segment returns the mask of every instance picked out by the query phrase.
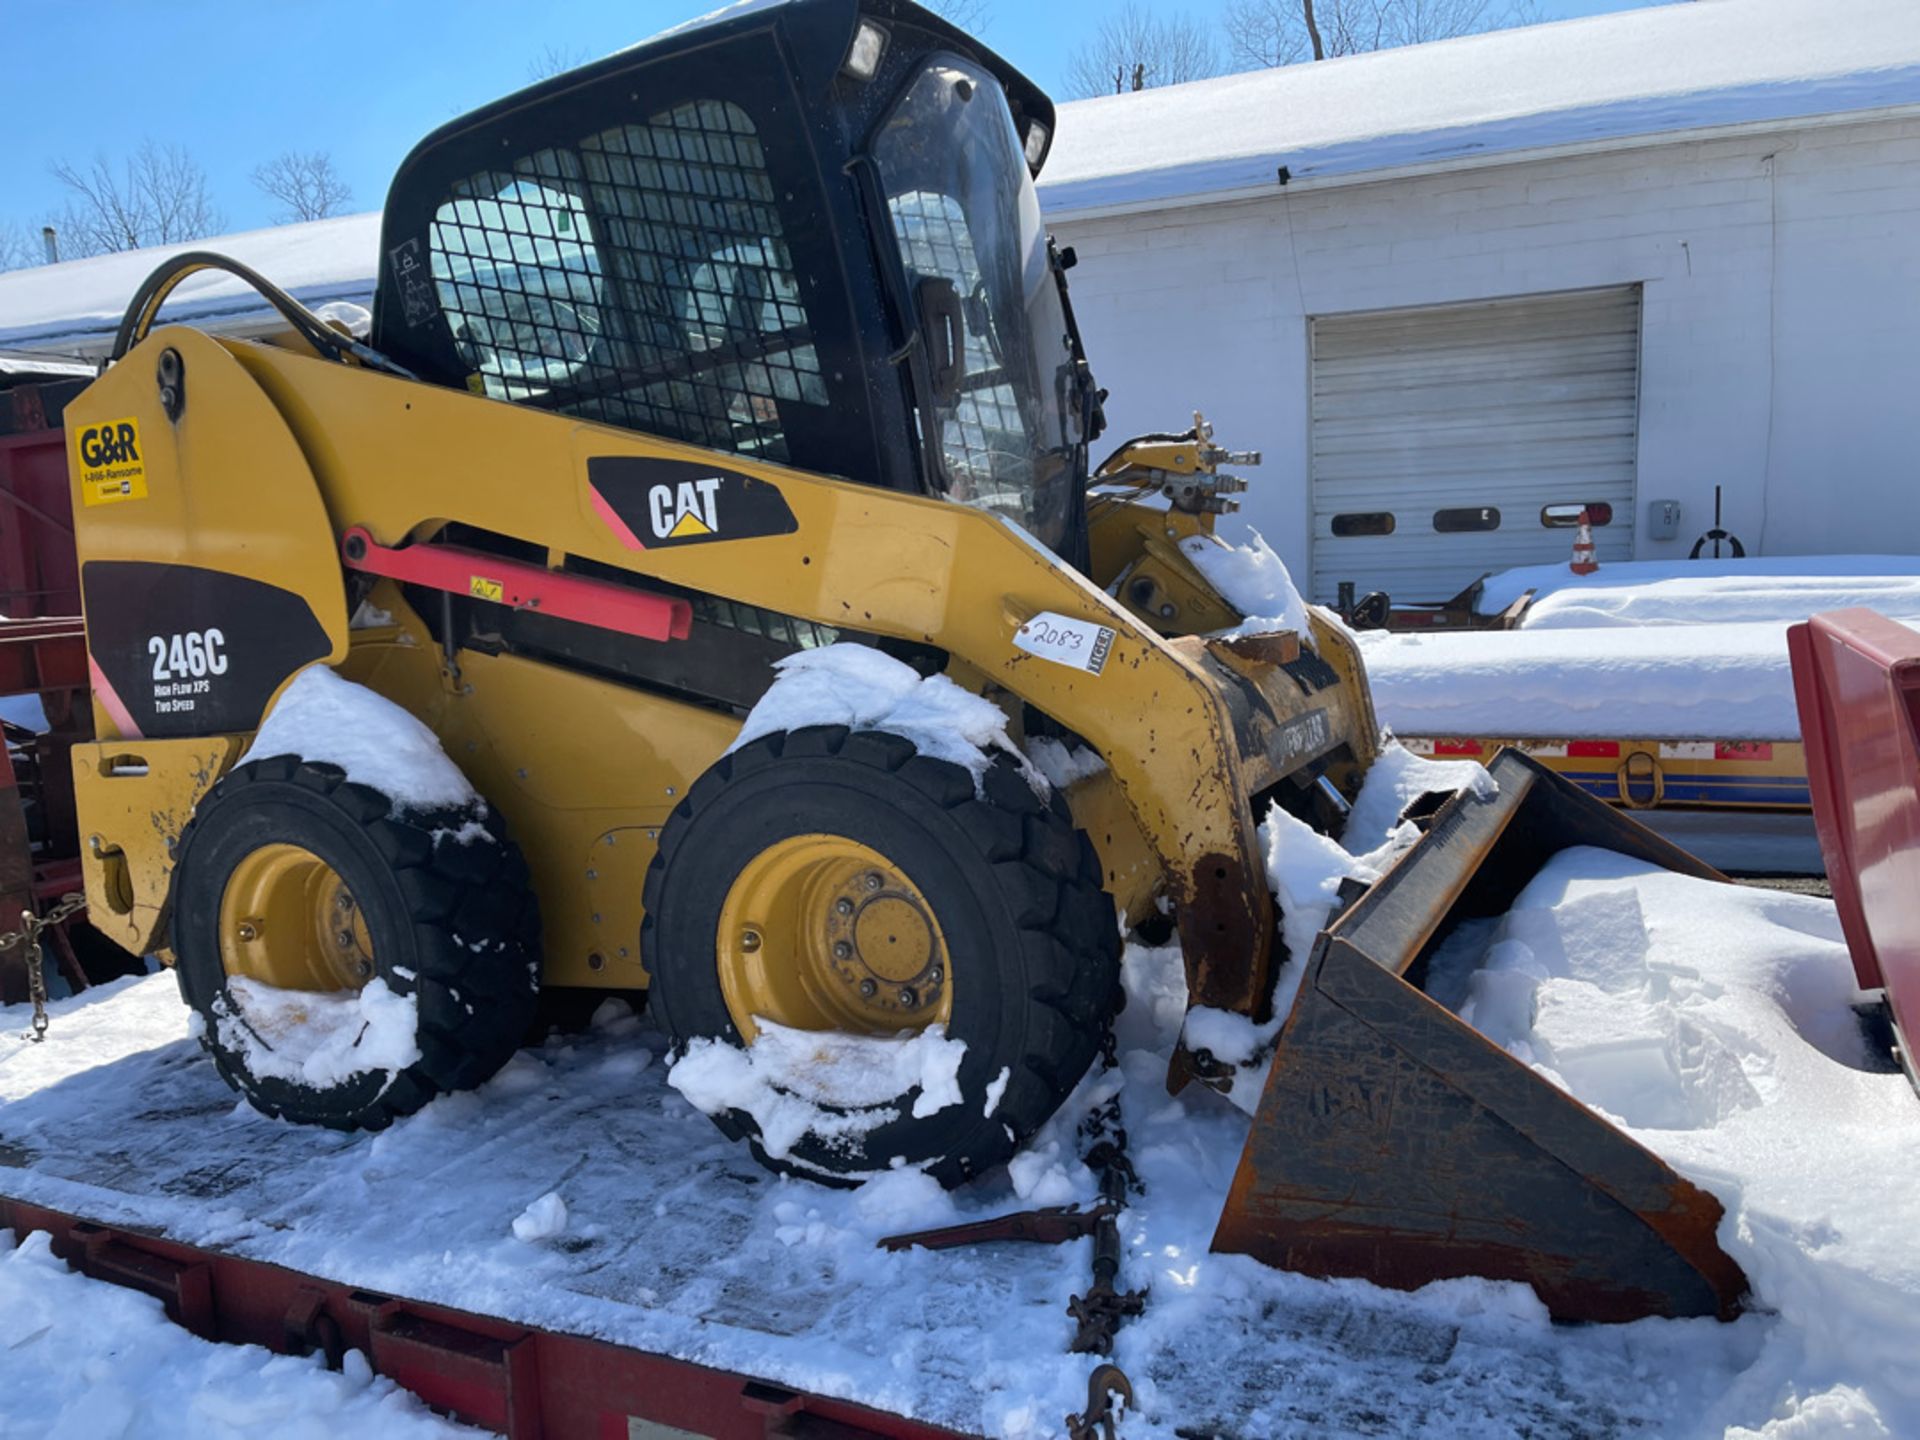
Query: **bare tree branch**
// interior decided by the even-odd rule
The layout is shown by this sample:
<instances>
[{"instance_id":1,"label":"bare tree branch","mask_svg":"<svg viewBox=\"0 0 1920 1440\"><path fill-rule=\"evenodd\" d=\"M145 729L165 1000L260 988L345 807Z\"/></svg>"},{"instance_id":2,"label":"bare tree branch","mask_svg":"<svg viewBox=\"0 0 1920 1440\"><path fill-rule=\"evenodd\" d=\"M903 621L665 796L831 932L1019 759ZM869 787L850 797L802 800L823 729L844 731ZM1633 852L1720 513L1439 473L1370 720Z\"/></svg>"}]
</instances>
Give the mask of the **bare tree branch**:
<instances>
[{"instance_id":1,"label":"bare tree branch","mask_svg":"<svg viewBox=\"0 0 1920 1440\"><path fill-rule=\"evenodd\" d=\"M180 146L159 144L149 139L117 168L99 153L84 168L64 159L51 167L51 173L69 192L69 202L52 221L60 231L63 257L72 258L200 238L224 228L224 218L210 199L205 171Z\"/></svg>"},{"instance_id":2,"label":"bare tree branch","mask_svg":"<svg viewBox=\"0 0 1920 1440\"><path fill-rule=\"evenodd\" d=\"M334 168L330 155L323 151L306 152L288 151L254 169L251 179L256 187L281 204L282 210L274 223L285 223L318 220L343 213L351 198L350 189Z\"/></svg>"},{"instance_id":3,"label":"bare tree branch","mask_svg":"<svg viewBox=\"0 0 1920 1440\"><path fill-rule=\"evenodd\" d=\"M584 47L564 47L554 44L548 44L539 55L528 62L527 71L529 80L536 82L579 67L595 57Z\"/></svg>"},{"instance_id":4,"label":"bare tree branch","mask_svg":"<svg viewBox=\"0 0 1920 1440\"><path fill-rule=\"evenodd\" d=\"M1303 4L1311 6L1312 0L1230 0L1221 18L1229 62L1238 69L1274 68L1297 62L1311 53L1306 43L1310 33L1303 25Z\"/></svg>"},{"instance_id":5,"label":"bare tree branch","mask_svg":"<svg viewBox=\"0 0 1920 1440\"><path fill-rule=\"evenodd\" d=\"M14 222L0 223L0 272L30 267L41 263L44 257L44 248L37 236L30 236L26 228Z\"/></svg>"},{"instance_id":6,"label":"bare tree branch","mask_svg":"<svg viewBox=\"0 0 1920 1440\"><path fill-rule=\"evenodd\" d=\"M1381 0L1230 0L1222 18L1229 58L1237 65L1252 68L1286 65L1310 57L1317 59L1372 51L1538 22L1538 12L1528 0Z\"/></svg>"},{"instance_id":7,"label":"bare tree branch","mask_svg":"<svg viewBox=\"0 0 1920 1440\"><path fill-rule=\"evenodd\" d=\"M1110 14L1069 59L1065 86L1071 98L1128 92L1211 77L1219 72L1219 62L1210 34L1186 13L1164 19L1129 2L1119 12Z\"/></svg>"},{"instance_id":8,"label":"bare tree branch","mask_svg":"<svg viewBox=\"0 0 1920 1440\"><path fill-rule=\"evenodd\" d=\"M988 0L924 0L928 7L960 29L974 35L983 35L991 21L991 10Z\"/></svg>"}]
</instances>

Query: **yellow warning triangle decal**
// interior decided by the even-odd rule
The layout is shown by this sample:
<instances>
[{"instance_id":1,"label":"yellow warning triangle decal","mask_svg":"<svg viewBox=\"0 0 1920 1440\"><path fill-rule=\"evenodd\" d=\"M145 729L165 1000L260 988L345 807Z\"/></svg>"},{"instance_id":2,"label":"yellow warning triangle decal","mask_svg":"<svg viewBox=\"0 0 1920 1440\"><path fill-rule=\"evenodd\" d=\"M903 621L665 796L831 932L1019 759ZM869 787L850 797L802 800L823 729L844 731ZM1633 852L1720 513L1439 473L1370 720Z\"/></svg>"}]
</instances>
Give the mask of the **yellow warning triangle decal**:
<instances>
[{"instance_id":1,"label":"yellow warning triangle decal","mask_svg":"<svg viewBox=\"0 0 1920 1440\"><path fill-rule=\"evenodd\" d=\"M668 533L668 538L683 538L714 534L712 529L690 511L681 517Z\"/></svg>"}]
</instances>

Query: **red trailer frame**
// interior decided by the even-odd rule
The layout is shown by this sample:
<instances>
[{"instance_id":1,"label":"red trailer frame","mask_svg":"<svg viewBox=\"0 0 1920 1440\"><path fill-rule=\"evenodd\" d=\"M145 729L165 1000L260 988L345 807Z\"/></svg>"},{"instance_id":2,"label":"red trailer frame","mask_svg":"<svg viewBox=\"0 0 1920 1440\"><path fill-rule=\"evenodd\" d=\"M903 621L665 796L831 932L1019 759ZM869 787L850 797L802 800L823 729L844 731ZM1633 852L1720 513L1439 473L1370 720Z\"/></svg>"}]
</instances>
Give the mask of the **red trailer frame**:
<instances>
[{"instance_id":1,"label":"red trailer frame","mask_svg":"<svg viewBox=\"0 0 1920 1440\"><path fill-rule=\"evenodd\" d=\"M366 1354L372 1368L443 1412L518 1440L622 1440L633 1435L744 1440L790 1437L812 1440L960 1440L955 1432L917 1420L624 1346L372 1292L286 1268L103 1225L49 1208L0 1196L0 1226L22 1239L34 1229L49 1233L54 1254L82 1273L160 1299L172 1321L207 1340L258 1344L279 1353L320 1354L336 1369L346 1348Z\"/></svg>"},{"instance_id":2,"label":"red trailer frame","mask_svg":"<svg viewBox=\"0 0 1920 1440\"><path fill-rule=\"evenodd\" d=\"M0 934L15 928L22 910L43 911L62 894L79 886L79 841L69 758L72 746L93 737L77 558L62 416L66 405L88 383L83 379L61 379L0 389L0 696L38 695L48 725L44 733L33 734L8 726L0 758L0 887ZM0 1005L27 998L25 955L15 947L0 952ZM64 929L51 931L52 951L71 987L83 988L88 981ZM31 794L40 835L31 835L23 814L22 795Z\"/></svg>"}]
</instances>

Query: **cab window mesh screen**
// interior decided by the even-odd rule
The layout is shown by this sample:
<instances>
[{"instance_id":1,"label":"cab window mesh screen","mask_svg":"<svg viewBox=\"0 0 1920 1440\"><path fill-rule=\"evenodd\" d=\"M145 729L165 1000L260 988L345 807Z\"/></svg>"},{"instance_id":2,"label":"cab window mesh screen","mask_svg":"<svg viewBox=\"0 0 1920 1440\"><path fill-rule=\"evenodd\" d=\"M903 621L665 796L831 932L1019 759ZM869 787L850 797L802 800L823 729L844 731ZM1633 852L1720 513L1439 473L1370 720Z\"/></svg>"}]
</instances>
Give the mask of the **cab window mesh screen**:
<instances>
[{"instance_id":1,"label":"cab window mesh screen","mask_svg":"<svg viewBox=\"0 0 1920 1440\"><path fill-rule=\"evenodd\" d=\"M487 394L775 461L788 458L781 407L827 403L813 332L788 250L764 156L749 116L732 104L702 101L583 138L574 149L541 151L503 170L471 176L440 209L433 228L433 274L461 356Z\"/></svg>"}]
</instances>

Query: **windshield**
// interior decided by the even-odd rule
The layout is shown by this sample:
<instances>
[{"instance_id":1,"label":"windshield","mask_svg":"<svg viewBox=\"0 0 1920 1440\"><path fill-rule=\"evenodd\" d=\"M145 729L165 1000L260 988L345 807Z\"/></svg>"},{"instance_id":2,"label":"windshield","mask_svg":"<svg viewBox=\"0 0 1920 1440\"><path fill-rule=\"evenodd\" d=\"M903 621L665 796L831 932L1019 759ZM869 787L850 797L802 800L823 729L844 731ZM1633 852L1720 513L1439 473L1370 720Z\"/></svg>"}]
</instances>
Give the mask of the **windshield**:
<instances>
[{"instance_id":1,"label":"windshield","mask_svg":"<svg viewBox=\"0 0 1920 1440\"><path fill-rule=\"evenodd\" d=\"M992 76L950 55L934 61L914 80L872 147L922 334L949 360L922 409L923 440L942 456L950 498L1011 518L1049 547L1063 544L1072 508L1080 430L1072 347L1035 192L1005 96Z\"/></svg>"}]
</instances>

